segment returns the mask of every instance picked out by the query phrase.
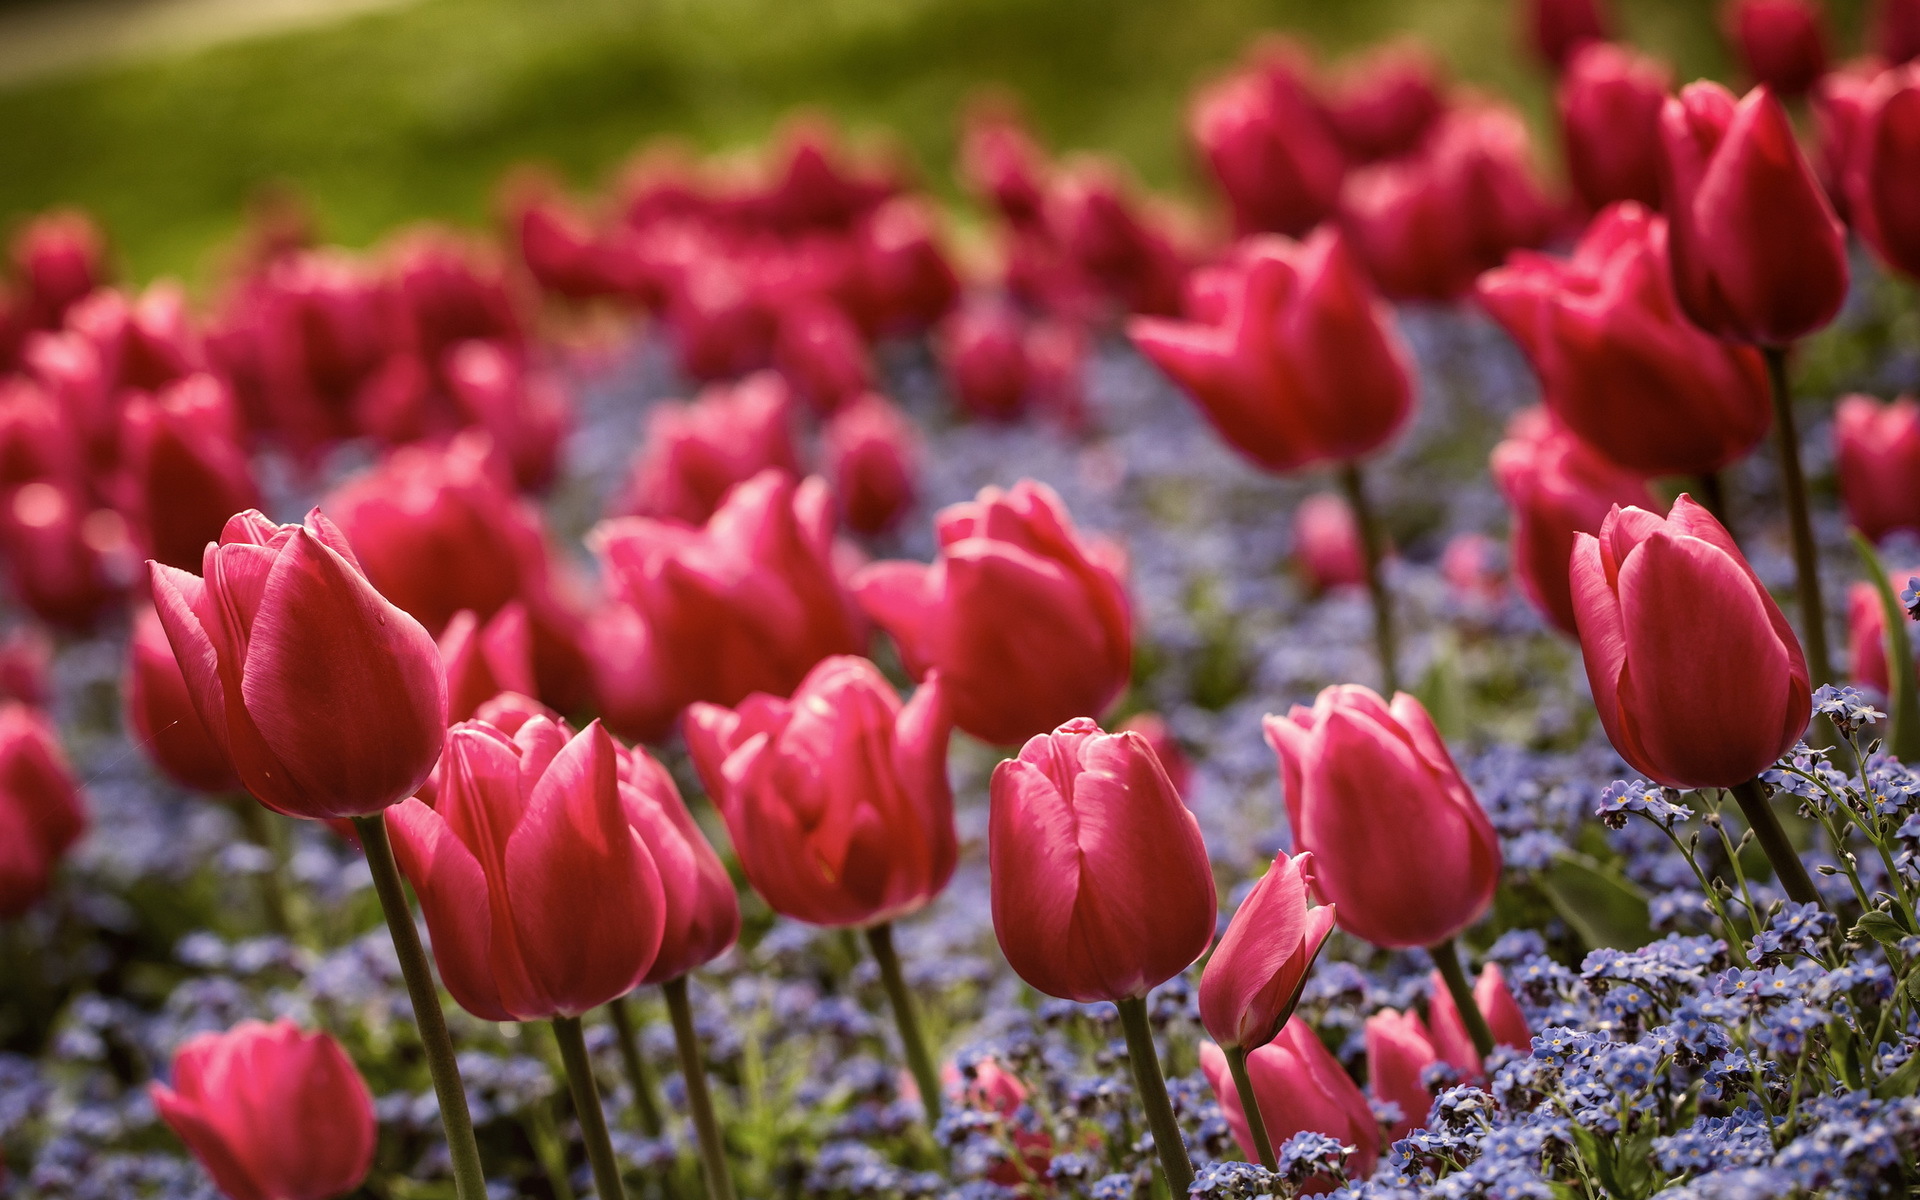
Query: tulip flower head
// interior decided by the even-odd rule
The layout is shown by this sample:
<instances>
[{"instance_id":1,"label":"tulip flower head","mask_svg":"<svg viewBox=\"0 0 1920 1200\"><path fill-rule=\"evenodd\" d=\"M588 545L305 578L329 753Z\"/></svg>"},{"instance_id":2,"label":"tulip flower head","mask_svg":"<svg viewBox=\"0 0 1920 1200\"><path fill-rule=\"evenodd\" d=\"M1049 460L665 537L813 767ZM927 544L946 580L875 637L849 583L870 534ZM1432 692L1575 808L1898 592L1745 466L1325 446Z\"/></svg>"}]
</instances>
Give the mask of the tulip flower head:
<instances>
[{"instance_id":1,"label":"tulip flower head","mask_svg":"<svg viewBox=\"0 0 1920 1200\"><path fill-rule=\"evenodd\" d=\"M85 802L50 723L35 710L17 702L0 705L0 921L23 915L47 893L59 861L84 833L89 823Z\"/></svg>"},{"instance_id":2,"label":"tulip flower head","mask_svg":"<svg viewBox=\"0 0 1920 1200\"><path fill-rule=\"evenodd\" d=\"M1885 403L1863 395L1849 395L1837 403L1833 426L1837 477L1848 520L1871 540L1876 542L1899 528L1920 532L1920 402L1907 395Z\"/></svg>"},{"instance_id":3,"label":"tulip flower head","mask_svg":"<svg viewBox=\"0 0 1920 1200\"><path fill-rule=\"evenodd\" d=\"M1848 166L1842 175L1849 217L1883 262L1910 278L1920 278L1920 216L1915 207L1920 200L1920 78L1920 66L1911 63L1881 75L1861 94L1859 112L1850 139Z\"/></svg>"},{"instance_id":4,"label":"tulip flower head","mask_svg":"<svg viewBox=\"0 0 1920 1200\"><path fill-rule=\"evenodd\" d=\"M1311 966L1335 921L1333 905L1310 906L1312 855L1304 854L1291 858L1280 855L1242 903L1208 961L1199 985L1199 1015L1210 1036L1223 1047L1251 1050L1270 1042L1289 1018Z\"/></svg>"},{"instance_id":5,"label":"tulip flower head","mask_svg":"<svg viewBox=\"0 0 1920 1200\"><path fill-rule=\"evenodd\" d=\"M1722 12L1726 33L1749 77L1785 98L1805 94L1827 70L1829 57L1819 0L1729 0Z\"/></svg>"},{"instance_id":6,"label":"tulip flower head","mask_svg":"<svg viewBox=\"0 0 1920 1200\"><path fill-rule=\"evenodd\" d=\"M1389 1137L1396 1141L1425 1125L1434 1095L1425 1082L1427 1068L1442 1060L1426 1022L1412 1008L1402 1012L1388 1007L1367 1017L1363 1031L1368 1078L1375 1100L1390 1102L1400 1109L1400 1118L1389 1126Z\"/></svg>"},{"instance_id":7,"label":"tulip flower head","mask_svg":"<svg viewBox=\"0 0 1920 1200\"><path fill-rule=\"evenodd\" d=\"M1661 203L1659 117L1671 85L1671 73L1665 64L1609 42L1590 41L1574 52L1558 86L1557 102L1570 179L1581 198L1596 212L1615 202L1631 200L1655 209Z\"/></svg>"},{"instance_id":8,"label":"tulip flower head","mask_svg":"<svg viewBox=\"0 0 1920 1200\"><path fill-rule=\"evenodd\" d=\"M1267 1134L1276 1149L1298 1132L1323 1133L1353 1150L1345 1165L1349 1176L1362 1179L1371 1174L1381 1148L1381 1132L1364 1095L1306 1022L1297 1017L1290 1020L1274 1040L1248 1054L1247 1069ZM1224 1051L1209 1041L1200 1045L1200 1063L1238 1145L1250 1161L1255 1153L1246 1115ZM1309 1192L1331 1191L1332 1181L1321 1178L1310 1183Z\"/></svg>"},{"instance_id":9,"label":"tulip flower head","mask_svg":"<svg viewBox=\"0 0 1920 1200\"><path fill-rule=\"evenodd\" d=\"M201 718L159 616L149 607L135 617L122 689L130 727L137 736L143 751L164 774L183 786L212 795L236 790L241 786L222 743L215 739Z\"/></svg>"},{"instance_id":10,"label":"tulip flower head","mask_svg":"<svg viewBox=\"0 0 1920 1200\"><path fill-rule=\"evenodd\" d=\"M1484 1070L1453 997L1439 972L1435 970L1429 979L1428 1015L1433 1041L1440 1058L1454 1066L1465 1078L1476 1079L1484 1076ZM1474 1001L1488 1025L1496 1044L1525 1052L1530 1048L1532 1033L1497 963L1488 962L1473 985Z\"/></svg>"}]
</instances>

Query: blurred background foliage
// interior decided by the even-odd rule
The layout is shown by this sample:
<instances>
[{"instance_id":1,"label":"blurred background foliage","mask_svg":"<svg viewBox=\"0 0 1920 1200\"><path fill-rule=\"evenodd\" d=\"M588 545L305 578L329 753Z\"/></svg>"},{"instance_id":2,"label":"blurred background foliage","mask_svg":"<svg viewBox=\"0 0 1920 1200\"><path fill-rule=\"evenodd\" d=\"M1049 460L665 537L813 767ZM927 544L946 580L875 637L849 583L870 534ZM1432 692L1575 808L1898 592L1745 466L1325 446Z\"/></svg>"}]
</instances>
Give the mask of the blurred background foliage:
<instances>
[{"instance_id":1,"label":"blurred background foliage","mask_svg":"<svg viewBox=\"0 0 1920 1200\"><path fill-rule=\"evenodd\" d=\"M0 85L0 223L52 205L82 205L101 218L129 275L207 275L213 249L232 234L249 199L270 183L286 183L309 201L326 238L359 245L418 218L485 222L503 172L518 162L543 163L577 185L598 184L645 140L668 133L704 150L756 144L797 105L827 112L862 137L895 139L931 187L950 195L959 116L971 94L995 85L1018 97L1036 129L1053 147L1117 152L1153 186L1191 193L1195 188L1182 128L1189 89L1228 64L1263 30L1291 30L1328 59L1399 34L1427 42L1463 81L1513 98L1550 137L1546 81L1520 45L1515 0L419 0L289 32ZM1614 0L1624 37L1674 60L1682 79L1728 73L1712 0ZM1839 47L1856 45L1861 2L1830 3Z\"/></svg>"}]
</instances>

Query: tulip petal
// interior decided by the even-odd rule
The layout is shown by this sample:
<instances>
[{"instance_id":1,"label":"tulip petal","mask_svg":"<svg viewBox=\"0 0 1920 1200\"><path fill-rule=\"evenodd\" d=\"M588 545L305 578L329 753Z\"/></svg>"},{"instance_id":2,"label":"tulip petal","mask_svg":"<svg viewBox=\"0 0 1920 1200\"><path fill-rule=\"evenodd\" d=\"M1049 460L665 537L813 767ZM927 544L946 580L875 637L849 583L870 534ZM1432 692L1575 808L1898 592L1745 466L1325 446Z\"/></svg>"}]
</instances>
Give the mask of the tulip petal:
<instances>
[{"instance_id":1,"label":"tulip petal","mask_svg":"<svg viewBox=\"0 0 1920 1200\"><path fill-rule=\"evenodd\" d=\"M252 1177L248 1168L213 1123L200 1104L184 1098L162 1084L149 1084L150 1097L159 1115L185 1143L218 1188L230 1200L275 1200Z\"/></svg>"},{"instance_id":2,"label":"tulip petal","mask_svg":"<svg viewBox=\"0 0 1920 1200\"><path fill-rule=\"evenodd\" d=\"M492 903L486 878L478 859L454 833L440 814L414 798L390 808L385 817L399 866L415 890L428 925L435 961L447 990L465 1010L484 1020L505 1021L515 1019L505 1006L492 970Z\"/></svg>"}]
</instances>

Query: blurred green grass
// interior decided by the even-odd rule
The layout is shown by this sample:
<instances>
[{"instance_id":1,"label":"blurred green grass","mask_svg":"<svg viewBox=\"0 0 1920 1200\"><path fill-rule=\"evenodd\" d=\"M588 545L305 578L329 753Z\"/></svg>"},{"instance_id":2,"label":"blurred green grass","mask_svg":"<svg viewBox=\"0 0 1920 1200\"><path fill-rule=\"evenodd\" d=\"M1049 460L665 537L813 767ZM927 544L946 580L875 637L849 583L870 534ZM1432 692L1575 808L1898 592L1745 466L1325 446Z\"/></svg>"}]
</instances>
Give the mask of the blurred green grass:
<instances>
[{"instance_id":1,"label":"blurred green grass","mask_svg":"<svg viewBox=\"0 0 1920 1200\"><path fill-rule=\"evenodd\" d=\"M1331 57L1395 35L1417 36L1441 53L1461 79L1515 98L1539 119L1549 98L1544 81L1521 49L1511 0L688 0L426 0L413 6L155 62L107 68L0 92L0 223L55 204L78 204L99 215L129 275L205 274L212 249L232 235L248 196L267 181L285 181L309 198L327 238L362 245L399 224L426 217L485 222L500 173L523 160L547 164L575 183L596 183L645 139L669 132L705 149L751 144L800 103L831 113L859 132L897 136L933 187L949 191L958 116L970 92L997 84L1019 96L1038 130L1054 147L1114 150L1157 187L1192 188L1181 114L1191 86L1226 66L1259 31L1290 29ZM1727 73L1710 0L1617 1L1627 37L1676 61L1684 77ZM1831 3L1844 45L1851 45L1860 0Z\"/></svg>"}]
</instances>

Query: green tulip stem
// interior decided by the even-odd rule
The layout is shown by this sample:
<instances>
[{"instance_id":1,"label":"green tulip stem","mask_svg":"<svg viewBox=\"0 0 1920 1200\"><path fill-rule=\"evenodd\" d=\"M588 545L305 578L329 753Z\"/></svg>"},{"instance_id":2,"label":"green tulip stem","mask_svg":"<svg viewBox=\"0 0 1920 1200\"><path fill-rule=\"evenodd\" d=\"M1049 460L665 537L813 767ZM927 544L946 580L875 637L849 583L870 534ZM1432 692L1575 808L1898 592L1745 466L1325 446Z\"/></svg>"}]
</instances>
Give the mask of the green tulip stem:
<instances>
[{"instance_id":1,"label":"green tulip stem","mask_svg":"<svg viewBox=\"0 0 1920 1200\"><path fill-rule=\"evenodd\" d=\"M661 984L674 1031L688 1109L696 1130L708 1200L735 1200L723 1135L715 1115L689 999L686 977L682 976Z\"/></svg>"},{"instance_id":2,"label":"green tulip stem","mask_svg":"<svg viewBox=\"0 0 1920 1200\"><path fill-rule=\"evenodd\" d=\"M269 857L267 869L259 874L260 897L268 926L275 934L297 942L305 940L299 937L286 877L287 867L283 844L274 825L275 815L248 794L233 798L233 807L239 816L248 840L263 849Z\"/></svg>"},{"instance_id":3,"label":"green tulip stem","mask_svg":"<svg viewBox=\"0 0 1920 1200\"><path fill-rule=\"evenodd\" d=\"M942 1113L940 1081L921 1029L911 993L905 982L899 958L893 943L891 924L884 922L866 929L867 941L880 972L881 978L903 1045L907 1066L915 1081L930 1129L939 1123Z\"/></svg>"},{"instance_id":4,"label":"green tulip stem","mask_svg":"<svg viewBox=\"0 0 1920 1200\"><path fill-rule=\"evenodd\" d=\"M1193 1180L1193 1169L1172 1108L1158 1058L1144 997L1129 997L1116 1002L1139 1095L1170 1192L1175 1197L1187 1197Z\"/></svg>"},{"instance_id":5,"label":"green tulip stem","mask_svg":"<svg viewBox=\"0 0 1920 1200\"><path fill-rule=\"evenodd\" d=\"M1494 1048L1494 1039L1489 1025L1468 981L1454 940L1450 938L1429 948L1429 953L1443 980L1474 1046L1478 1060L1483 1064Z\"/></svg>"},{"instance_id":6,"label":"green tulip stem","mask_svg":"<svg viewBox=\"0 0 1920 1200\"><path fill-rule=\"evenodd\" d=\"M1391 598L1381 573L1385 547L1377 519L1367 498L1360 466L1351 461L1340 467L1340 478L1361 538L1366 576L1366 583L1373 609L1376 652L1380 663L1384 695L1390 699L1399 689L1395 632Z\"/></svg>"},{"instance_id":7,"label":"green tulip stem","mask_svg":"<svg viewBox=\"0 0 1920 1200\"><path fill-rule=\"evenodd\" d=\"M1828 651L1825 610L1818 570L1817 552L1812 532L1787 368L1787 347L1762 347L1770 378L1780 470L1789 519L1804 647L1814 689L1833 681Z\"/></svg>"},{"instance_id":8,"label":"green tulip stem","mask_svg":"<svg viewBox=\"0 0 1920 1200\"><path fill-rule=\"evenodd\" d=\"M401 968L438 1101L449 1150L457 1200L486 1200L486 1182L467 1100L430 965L409 906L381 815L351 818L368 863Z\"/></svg>"},{"instance_id":9,"label":"green tulip stem","mask_svg":"<svg viewBox=\"0 0 1920 1200\"><path fill-rule=\"evenodd\" d=\"M596 1200L626 1200L627 1193L611 1142L598 1089L584 1040L581 1021L579 1017L555 1017L552 1024L565 1069L576 1115L594 1179Z\"/></svg>"},{"instance_id":10,"label":"green tulip stem","mask_svg":"<svg viewBox=\"0 0 1920 1200\"><path fill-rule=\"evenodd\" d=\"M1755 837L1773 868L1777 881L1795 903L1824 905L1798 853L1780 823L1770 803L1760 780L1752 779L1731 789Z\"/></svg>"},{"instance_id":11,"label":"green tulip stem","mask_svg":"<svg viewBox=\"0 0 1920 1200\"><path fill-rule=\"evenodd\" d=\"M616 1038L624 1069L632 1093L635 1110L643 1133L656 1140L663 1135L664 1123L655 1094L656 1089L652 1074L640 1050L636 1026L633 1019L631 997L618 997L604 1006L616 1033Z\"/></svg>"},{"instance_id":12,"label":"green tulip stem","mask_svg":"<svg viewBox=\"0 0 1920 1200\"><path fill-rule=\"evenodd\" d=\"M1261 1165L1271 1172L1277 1169L1277 1161L1247 1066L1248 1051L1242 1047L1236 1046L1225 1050L1243 1113Z\"/></svg>"}]
</instances>

